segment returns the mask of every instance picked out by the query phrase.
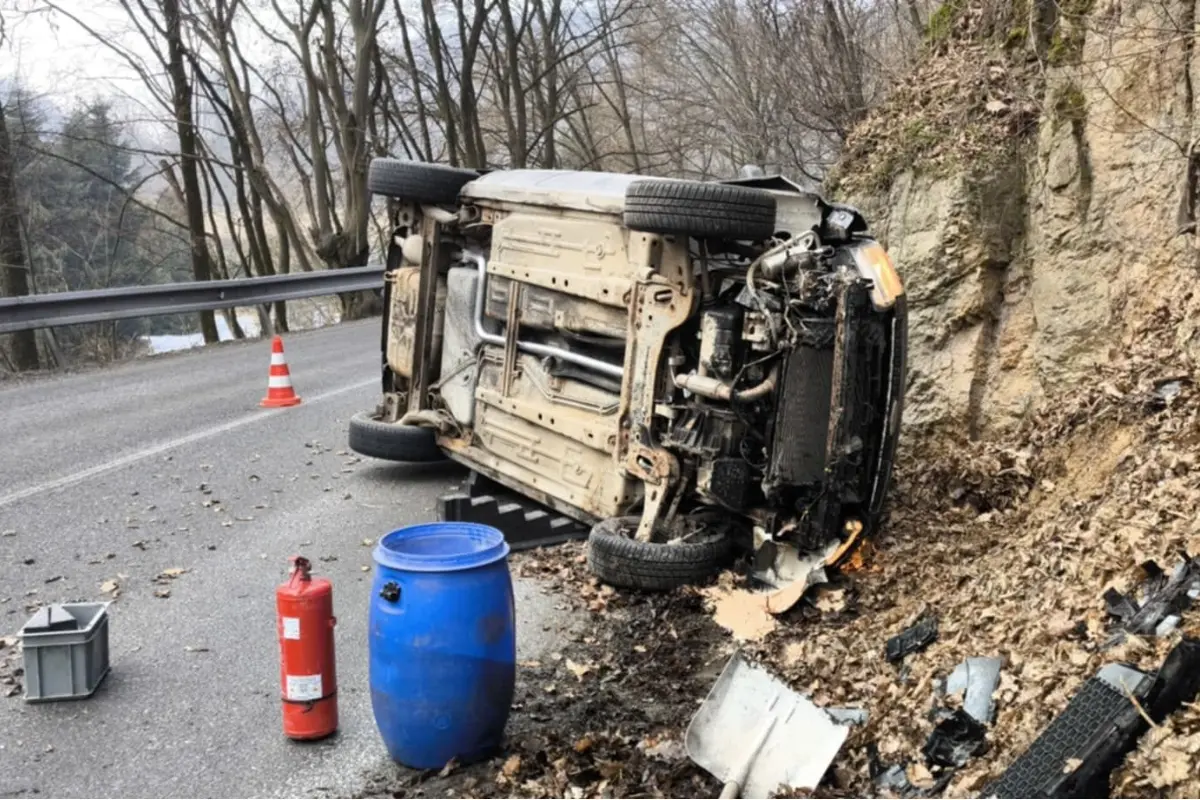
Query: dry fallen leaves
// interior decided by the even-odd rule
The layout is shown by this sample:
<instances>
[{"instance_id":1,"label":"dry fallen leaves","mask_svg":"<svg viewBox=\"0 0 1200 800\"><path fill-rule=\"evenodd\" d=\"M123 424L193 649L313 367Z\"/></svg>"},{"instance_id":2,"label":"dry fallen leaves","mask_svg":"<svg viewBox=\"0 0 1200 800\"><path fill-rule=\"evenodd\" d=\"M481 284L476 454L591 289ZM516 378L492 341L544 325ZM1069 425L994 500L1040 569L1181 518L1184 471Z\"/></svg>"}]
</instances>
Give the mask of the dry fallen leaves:
<instances>
[{"instance_id":1,"label":"dry fallen leaves","mask_svg":"<svg viewBox=\"0 0 1200 800\"><path fill-rule=\"evenodd\" d=\"M909 782L915 787L919 789L928 789L934 786L935 780L929 770L922 763L916 762L909 765L906 770L906 776Z\"/></svg>"},{"instance_id":2,"label":"dry fallen leaves","mask_svg":"<svg viewBox=\"0 0 1200 800\"><path fill-rule=\"evenodd\" d=\"M581 683L585 676L595 670L595 665L588 663L580 664L568 658L566 661L566 667Z\"/></svg>"},{"instance_id":3,"label":"dry fallen leaves","mask_svg":"<svg viewBox=\"0 0 1200 800\"><path fill-rule=\"evenodd\" d=\"M819 592L816 597L814 602L817 609L825 613L837 613L845 610L847 605L846 590L842 588L837 589L826 589Z\"/></svg>"}]
</instances>

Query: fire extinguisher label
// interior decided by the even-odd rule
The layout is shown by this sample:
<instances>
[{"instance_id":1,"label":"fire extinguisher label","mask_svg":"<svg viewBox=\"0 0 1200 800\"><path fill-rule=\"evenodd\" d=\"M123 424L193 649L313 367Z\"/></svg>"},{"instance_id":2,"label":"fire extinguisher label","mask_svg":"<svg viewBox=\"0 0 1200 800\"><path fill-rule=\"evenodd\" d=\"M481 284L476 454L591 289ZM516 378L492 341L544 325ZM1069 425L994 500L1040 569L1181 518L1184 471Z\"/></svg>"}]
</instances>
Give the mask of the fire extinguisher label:
<instances>
[{"instance_id":1,"label":"fire extinguisher label","mask_svg":"<svg viewBox=\"0 0 1200 800\"><path fill-rule=\"evenodd\" d=\"M283 639L300 640L300 618L282 617L283 631Z\"/></svg>"},{"instance_id":2,"label":"fire extinguisher label","mask_svg":"<svg viewBox=\"0 0 1200 800\"><path fill-rule=\"evenodd\" d=\"M322 686L322 677L319 673L315 675L286 675L286 687L287 699L295 701L303 701L320 699L323 695Z\"/></svg>"}]
</instances>

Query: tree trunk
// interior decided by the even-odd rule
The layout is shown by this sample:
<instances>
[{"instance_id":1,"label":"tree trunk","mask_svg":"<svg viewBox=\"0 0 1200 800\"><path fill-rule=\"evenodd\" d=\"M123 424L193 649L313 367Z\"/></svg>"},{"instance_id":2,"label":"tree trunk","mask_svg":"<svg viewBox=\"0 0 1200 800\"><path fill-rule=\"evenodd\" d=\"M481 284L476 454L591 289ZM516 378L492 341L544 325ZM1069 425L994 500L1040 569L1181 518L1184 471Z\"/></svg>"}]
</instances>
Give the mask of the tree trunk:
<instances>
[{"instance_id":1,"label":"tree trunk","mask_svg":"<svg viewBox=\"0 0 1200 800\"><path fill-rule=\"evenodd\" d=\"M179 6L179 0L162 0L168 51L168 71L172 85L172 97L181 157L180 166L190 239L193 276L196 281L211 280L211 265L206 239L204 213L197 163L198 157L197 137L192 114L192 89L186 70ZM219 342L219 336L213 311L201 311L200 315L201 329L206 343Z\"/></svg>"},{"instance_id":2,"label":"tree trunk","mask_svg":"<svg viewBox=\"0 0 1200 800\"><path fill-rule=\"evenodd\" d=\"M21 236L20 214L17 202L11 140L8 131L4 106L0 105L0 265L4 266L4 287L7 295L17 297L30 294L29 277L25 262ZM12 361L16 370L36 370L39 366L39 362L35 330L16 332L11 339Z\"/></svg>"},{"instance_id":3,"label":"tree trunk","mask_svg":"<svg viewBox=\"0 0 1200 800\"><path fill-rule=\"evenodd\" d=\"M246 338L246 335L240 324L235 308L222 310L234 338L240 340Z\"/></svg>"}]
</instances>

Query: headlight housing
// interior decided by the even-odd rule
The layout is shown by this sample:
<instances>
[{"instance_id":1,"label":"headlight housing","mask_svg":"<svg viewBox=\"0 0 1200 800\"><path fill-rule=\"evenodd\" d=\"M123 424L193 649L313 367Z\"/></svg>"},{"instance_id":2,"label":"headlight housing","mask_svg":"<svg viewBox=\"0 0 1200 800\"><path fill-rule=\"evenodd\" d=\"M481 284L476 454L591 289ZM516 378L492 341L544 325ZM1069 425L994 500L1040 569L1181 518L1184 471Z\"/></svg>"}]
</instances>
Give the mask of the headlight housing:
<instances>
[{"instance_id":1,"label":"headlight housing","mask_svg":"<svg viewBox=\"0 0 1200 800\"><path fill-rule=\"evenodd\" d=\"M853 256L855 264L860 274L872 282L871 298L873 306L878 310L884 310L892 307L898 297L904 294L904 287L899 275L890 257L884 248L877 241L870 240L857 244L853 249Z\"/></svg>"}]
</instances>

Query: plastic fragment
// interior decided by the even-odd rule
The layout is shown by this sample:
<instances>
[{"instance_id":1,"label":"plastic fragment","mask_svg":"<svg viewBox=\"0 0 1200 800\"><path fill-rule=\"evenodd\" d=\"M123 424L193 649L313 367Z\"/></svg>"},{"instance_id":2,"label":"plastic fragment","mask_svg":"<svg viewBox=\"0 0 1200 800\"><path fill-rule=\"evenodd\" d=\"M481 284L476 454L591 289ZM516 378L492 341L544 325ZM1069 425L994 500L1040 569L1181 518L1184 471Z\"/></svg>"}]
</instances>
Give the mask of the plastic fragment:
<instances>
[{"instance_id":1,"label":"plastic fragment","mask_svg":"<svg viewBox=\"0 0 1200 800\"><path fill-rule=\"evenodd\" d=\"M886 657L888 661L893 663L902 659L907 655L923 650L938 638L938 619L936 614L926 612L913 625L898 635L888 639L886 646Z\"/></svg>"},{"instance_id":2,"label":"plastic fragment","mask_svg":"<svg viewBox=\"0 0 1200 800\"><path fill-rule=\"evenodd\" d=\"M959 709L937 725L926 742L923 752L929 764L949 768L963 767L970 758L983 752L986 748L986 728L963 709Z\"/></svg>"},{"instance_id":3,"label":"plastic fragment","mask_svg":"<svg viewBox=\"0 0 1200 800\"><path fill-rule=\"evenodd\" d=\"M865 708L837 707L835 708L826 708L825 711L835 723L845 725L865 725L869 717L868 712Z\"/></svg>"},{"instance_id":4,"label":"plastic fragment","mask_svg":"<svg viewBox=\"0 0 1200 800\"><path fill-rule=\"evenodd\" d=\"M948 694L964 692L963 709L976 720L986 725L991 723L994 715L994 706L993 695L999 683L1002 659L994 657L969 657L958 665L947 679L945 689Z\"/></svg>"}]
</instances>

